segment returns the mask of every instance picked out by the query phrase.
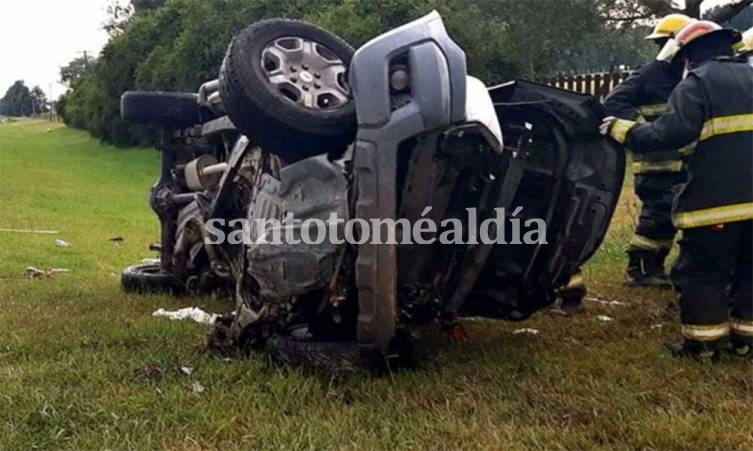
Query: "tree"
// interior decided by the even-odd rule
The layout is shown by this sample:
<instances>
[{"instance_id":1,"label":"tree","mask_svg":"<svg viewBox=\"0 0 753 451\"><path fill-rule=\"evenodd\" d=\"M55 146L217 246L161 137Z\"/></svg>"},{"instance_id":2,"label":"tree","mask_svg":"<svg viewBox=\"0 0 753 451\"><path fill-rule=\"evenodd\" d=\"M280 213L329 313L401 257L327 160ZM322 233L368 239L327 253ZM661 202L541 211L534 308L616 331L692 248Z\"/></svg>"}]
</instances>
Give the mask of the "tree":
<instances>
[{"instance_id":1,"label":"tree","mask_svg":"<svg viewBox=\"0 0 753 451\"><path fill-rule=\"evenodd\" d=\"M32 114L39 114L44 113L49 111L46 94L39 86L35 86L31 91L30 94L32 102Z\"/></svg>"},{"instance_id":2,"label":"tree","mask_svg":"<svg viewBox=\"0 0 753 451\"><path fill-rule=\"evenodd\" d=\"M28 86L27 88L23 80L18 80L7 90L5 95L0 102L0 115L11 116L27 116L31 115L35 104Z\"/></svg>"},{"instance_id":3,"label":"tree","mask_svg":"<svg viewBox=\"0 0 753 451\"><path fill-rule=\"evenodd\" d=\"M708 0L600 0L599 10L605 21L618 25L627 24L653 19L672 13L681 13L694 18L698 18L722 23L730 20L753 3L753 0L728 0L712 7L708 7Z\"/></svg>"},{"instance_id":4,"label":"tree","mask_svg":"<svg viewBox=\"0 0 753 451\"><path fill-rule=\"evenodd\" d=\"M159 7L164 5L165 0L132 0L131 2L136 13Z\"/></svg>"},{"instance_id":5,"label":"tree","mask_svg":"<svg viewBox=\"0 0 753 451\"><path fill-rule=\"evenodd\" d=\"M106 9L107 19L103 26L104 30L112 37L119 35L123 30L125 25L134 12L134 6L130 3L124 3L120 0L111 0Z\"/></svg>"},{"instance_id":6,"label":"tree","mask_svg":"<svg viewBox=\"0 0 753 451\"><path fill-rule=\"evenodd\" d=\"M60 69L60 79L62 83L71 86L83 77L93 72L96 65L96 58L86 55L76 58Z\"/></svg>"},{"instance_id":7,"label":"tree","mask_svg":"<svg viewBox=\"0 0 753 451\"><path fill-rule=\"evenodd\" d=\"M702 10L701 16L705 19L712 20L719 23L723 23L728 22L736 18L739 14L747 11L749 13L751 9L751 4L753 4L753 0L728 0L728 1L716 6Z\"/></svg>"}]
</instances>

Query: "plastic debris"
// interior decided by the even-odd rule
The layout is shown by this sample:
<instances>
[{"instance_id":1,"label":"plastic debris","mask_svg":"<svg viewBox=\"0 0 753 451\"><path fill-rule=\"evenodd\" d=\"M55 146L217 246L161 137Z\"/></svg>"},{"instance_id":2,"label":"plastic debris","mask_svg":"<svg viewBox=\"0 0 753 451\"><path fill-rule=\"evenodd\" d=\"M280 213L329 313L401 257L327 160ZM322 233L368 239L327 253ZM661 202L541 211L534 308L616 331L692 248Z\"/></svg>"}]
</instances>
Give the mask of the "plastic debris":
<instances>
[{"instance_id":1,"label":"plastic debris","mask_svg":"<svg viewBox=\"0 0 753 451\"><path fill-rule=\"evenodd\" d=\"M212 325L220 315L208 313L197 307L188 307L190 308L185 308L174 311L170 311L160 308L152 313L152 317L165 317L171 320L182 320L189 319L201 324Z\"/></svg>"},{"instance_id":2,"label":"plastic debris","mask_svg":"<svg viewBox=\"0 0 753 451\"><path fill-rule=\"evenodd\" d=\"M52 268L40 269L30 266L25 269L25 274L33 278L43 278L50 277L56 274L61 273L67 273L72 272L68 269L62 268Z\"/></svg>"},{"instance_id":3,"label":"plastic debris","mask_svg":"<svg viewBox=\"0 0 753 451\"><path fill-rule=\"evenodd\" d=\"M629 305L625 302L614 300L608 300L591 297L587 297L583 300L590 302L596 303L604 305L617 306L626 306Z\"/></svg>"},{"instance_id":4,"label":"plastic debris","mask_svg":"<svg viewBox=\"0 0 753 451\"><path fill-rule=\"evenodd\" d=\"M614 320L613 318L605 315L598 315L597 314L596 319L602 322L610 322Z\"/></svg>"},{"instance_id":5,"label":"plastic debris","mask_svg":"<svg viewBox=\"0 0 753 451\"><path fill-rule=\"evenodd\" d=\"M178 369L180 369L181 373L185 374L185 375L190 377L191 376L193 372L193 368L184 366L182 366Z\"/></svg>"},{"instance_id":6,"label":"plastic debris","mask_svg":"<svg viewBox=\"0 0 753 451\"><path fill-rule=\"evenodd\" d=\"M664 325L663 323L658 323L656 324L652 324L650 327L651 330L661 329Z\"/></svg>"},{"instance_id":7,"label":"plastic debris","mask_svg":"<svg viewBox=\"0 0 753 451\"><path fill-rule=\"evenodd\" d=\"M199 382L198 381L194 381L192 384L192 388L193 392L199 394L199 393L203 393L205 391L205 387Z\"/></svg>"},{"instance_id":8,"label":"plastic debris","mask_svg":"<svg viewBox=\"0 0 753 451\"><path fill-rule=\"evenodd\" d=\"M0 228L0 232L13 233L17 233L40 234L58 234L59 232L55 230L43 230L21 229Z\"/></svg>"},{"instance_id":9,"label":"plastic debris","mask_svg":"<svg viewBox=\"0 0 753 451\"><path fill-rule=\"evenodd\" d=\"M56 239L55 242L56 246L61 247L67 248L72 246L71 243L65 240L61 239Z\"/></svg>"},{"instance_id":10,"label":"plastic debris","mask_svg":"<svg viewBox=\"0 0 753 451\"><path fill-rule=\"evenodd\" d=\"M530 335L537 335L539 334L539 330L531 328L521 328L514 331L513 330L513 335L525 334Z\"/></svg>"}]
</instances>

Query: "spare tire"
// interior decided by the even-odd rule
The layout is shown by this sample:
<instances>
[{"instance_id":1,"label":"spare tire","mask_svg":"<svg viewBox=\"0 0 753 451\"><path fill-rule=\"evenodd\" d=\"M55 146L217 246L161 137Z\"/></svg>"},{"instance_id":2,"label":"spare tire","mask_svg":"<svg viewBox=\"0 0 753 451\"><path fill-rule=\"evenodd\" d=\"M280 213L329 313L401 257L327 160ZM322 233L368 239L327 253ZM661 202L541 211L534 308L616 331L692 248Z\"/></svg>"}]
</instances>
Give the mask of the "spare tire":
<instances>
[{"instance_id":1,"label":"spare tire","mask_svg":"<svg viewBox=\"0 0 753 451\"><path fill-rule=\"evenodd\" d=\"M356 129L355 109L347 82L347 70L355 50L342 39L316 26L299 21L283 19L271 19L252 24L240 32L230 44L220 71L220 91L224 107L238 130L265 149L280 156L288 163L323 153L339 153L354 140Z\"/></svg>"},{"instance_id":2,"label":"spare tire","mask_svg":"<svg viewBox=\"0 0 753 451\"><path fill-rule=\"evenodd\" d=\"M130 266L121 273L121 283L125 293L154 294L178 294L181 290L181 285L173 275L162 271L159 263L144 263Z\"/></svg>"},{"instance_id":3,"label":"spare tire","mask_svg":"<svg viewBox=\"0 0 753 451\"><path fill-rule=\"evenodd\" d=\"M146 125L173 128L186 128L200 123L200 108L197 94L180 92L142 91L128 91L121 96L121 117L130 122Z\"/></svg>"}]
</instances>

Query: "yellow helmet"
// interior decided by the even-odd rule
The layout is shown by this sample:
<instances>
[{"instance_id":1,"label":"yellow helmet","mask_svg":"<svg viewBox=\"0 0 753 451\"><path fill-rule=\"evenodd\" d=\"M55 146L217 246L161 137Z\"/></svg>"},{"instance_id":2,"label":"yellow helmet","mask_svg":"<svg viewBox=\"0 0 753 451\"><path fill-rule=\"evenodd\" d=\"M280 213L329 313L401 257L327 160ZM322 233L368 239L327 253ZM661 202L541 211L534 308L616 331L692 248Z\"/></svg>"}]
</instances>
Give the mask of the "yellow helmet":
<instances>
[{"instance_id":1,"label":"yellow helmet","mask_svg":"<svg viewBox=\"0 0 753 451\"><path fill-rule=\"evenodd\" d=\"M753 27L742 33L742 41L741 39L742 47L738 50L742 53L745 52L749 52L753 51Z\"/></svg>"},{"instance_id":2,"label":"yellow helmet","mask_svg":"<svg viewBox=\"0 0 753 451\"><path fill-rule=\"evenodd\" d=\"M683 28L690 23L694 21L692 18L683 14L669 14L658 21L651 34L644 38L648 40L656 40L666 38L672 38Z\"/></svg>"}]
</instances>

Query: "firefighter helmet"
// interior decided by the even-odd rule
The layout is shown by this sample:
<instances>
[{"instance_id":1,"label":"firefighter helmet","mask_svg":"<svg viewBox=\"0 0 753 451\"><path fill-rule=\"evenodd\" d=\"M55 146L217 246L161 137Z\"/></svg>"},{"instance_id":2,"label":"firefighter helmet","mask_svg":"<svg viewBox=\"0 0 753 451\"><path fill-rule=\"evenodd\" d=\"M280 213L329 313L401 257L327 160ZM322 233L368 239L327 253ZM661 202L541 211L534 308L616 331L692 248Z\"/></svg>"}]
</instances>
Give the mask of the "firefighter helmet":
<instances>
[{"instance_id":1,"label":"firefighter helmet","mask_svg":"<svg viewBox=\"0 0 753 451\"><path fill-rule=\"evenodd\" d=\"M677 33L690 23L695 21L692 18L683 14L669 14L658 21L651 34L644 38L648 40L656 40L675 37Z\"/></svg>"},{"instance_id":2,"label":"firefighter helmet","mask_svg":"<svg viewBox=\"0 0 753 451\"><path fill-rule=\"evenodd\" d=\"M740 36L737 30L725 29L716 23L711 21L701 20L688 25L679 32L675 38L679 47L682 48L686 47L691 43L701 38L707 37L713 34L724 34L728 36L730 41L728 45L731 45L739 40Z\"/></svg>"}]
</instances>

